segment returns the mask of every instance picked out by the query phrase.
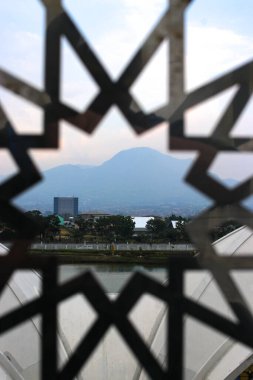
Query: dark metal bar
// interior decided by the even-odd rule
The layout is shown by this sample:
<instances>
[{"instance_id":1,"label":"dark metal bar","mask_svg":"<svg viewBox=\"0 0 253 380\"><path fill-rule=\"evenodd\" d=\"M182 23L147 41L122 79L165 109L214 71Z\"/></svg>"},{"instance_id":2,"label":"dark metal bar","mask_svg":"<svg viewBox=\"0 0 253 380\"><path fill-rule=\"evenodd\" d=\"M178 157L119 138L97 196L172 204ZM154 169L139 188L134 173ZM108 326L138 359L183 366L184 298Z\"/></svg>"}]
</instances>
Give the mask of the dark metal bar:
<instances>
[{"instance_id":1,"label":"dark metal bar","mask_svg":"<svg viewBox=\"0 0 253 380\"><path fill-rule=\"evenodd\" d=\"M168 334L167 340L168 344L168 378L172 379L183 380L183 341L184 337L183 332L183 314L181 302L183 294L183 273L181 269L177 267L177 263L175 259L170 263L169 272L169 280L168 291L170 294L171 298L169 302Z\"/></svg>"},{"instance_id":2,"label":"dark metal bar","mask_svg":"<svg viewBox=\"0 0 253 380\"><path fill-rule=\"evenodd\" d=\"M43 272L43 287L42 291L43 297L42 328L42 366L41 371L42 375L42 379L52 380L56 380L57 366L57 304L54 295L57 288L57 268L55 260L51 259L48 266Z\"/></svg>"}]
</instances>

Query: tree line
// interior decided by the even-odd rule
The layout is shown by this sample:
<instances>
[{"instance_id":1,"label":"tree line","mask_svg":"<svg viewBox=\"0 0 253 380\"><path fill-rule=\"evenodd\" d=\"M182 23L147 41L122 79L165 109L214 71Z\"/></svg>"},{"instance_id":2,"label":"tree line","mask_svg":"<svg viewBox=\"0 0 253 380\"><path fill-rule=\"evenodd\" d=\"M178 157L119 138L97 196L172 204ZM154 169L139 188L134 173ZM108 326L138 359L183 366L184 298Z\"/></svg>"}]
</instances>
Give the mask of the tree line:
<instances>
[{"instance_id":1,"label":"tree line","mask_svg":"<svg viewBox=\"0 0 253 380\"><path fill-rule=\"evenodd\" d=\"M84 219L82 216L76 216L70 226L61 226L59 217L55 215L43 216L39 210L33 210L25 213L27 217L31 218L39 227L38 241L46 242L65 241L76 243L89 242L104 242L108 243L117 242L156 243L189 243L190 239L187 233L186 225L191 219L173 214L164 218L158 217L154 217L147 222L145 231L139 232L135 232L135 224L133 218L129 216L117 215L112 215L104 217ZM216 240L239 227L240 225L233 221L228 221L210 232L210 237L212 241ZM6 223L0 222L0 237L1 241L13 241L16 237L16 233L14 229Z\"/></svg>"}]
</instances>

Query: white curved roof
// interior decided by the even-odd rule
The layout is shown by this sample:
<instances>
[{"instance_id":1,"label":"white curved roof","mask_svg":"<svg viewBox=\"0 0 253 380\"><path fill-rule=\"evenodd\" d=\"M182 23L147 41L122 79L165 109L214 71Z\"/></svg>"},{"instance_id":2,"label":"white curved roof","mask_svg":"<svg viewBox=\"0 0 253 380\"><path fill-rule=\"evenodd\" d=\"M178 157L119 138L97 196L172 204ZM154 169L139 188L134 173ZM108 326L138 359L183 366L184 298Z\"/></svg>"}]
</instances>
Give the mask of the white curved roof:
<instances>
[{"instance_id":1,"label":"white curved roof","mask_svg":"<svg viewBox=\"0 0 253 380\"><path fill-rule=\"evenodd\" d=\"M184 380L202 380L202 379L215 380L220 379L233 380L246 368L253 362L253 350L233 341L229 338L213 330L191 318L186 317L185 322L185 357ZM191 272L186 277L186 287L185 291L187 296L217 312L236 322L237 320L229 306L223 297L221 291L215 281L209 273L204 272ZM221 238L213 244L218 255L232 255L239 256L245 254L252 254L253 242L253 232L248 228L244 226ZM245 271L238 271L231 275L248 303L250 309L253 313L253 282L252 273ZM152 348L163 363L165 360L166 344L165 340L166 318L164 318L152 344ZM143 372L140 377L142 380L147 378Z\"/></svg>"},{"instance_id":2,"label":"white curved roof","mask_svg":"<svg viewBox=\"0 0 253 380\"><path fill-rule=\"evenodd\" d=\"M251 360L252 350L235 343L228 338L198 323L192 319L186 317L185 324L186 333L185 338L186 349L185 356L185 380L198 380L202 379L215 380L221 379L234 380L241 371L248 366ZM147 375L138 365L136 360L124 343L116 330L112 328L104 337L86 365L79 375L78 380L87 379L101 380L112 379L147 379ZM12 378L1 374L1 371L9 373L2 363L2 354L7 351L12 355L14 369L19 368L24 380L34 380L38 378L40 331L39 318L34 318L19 328L0 336L0 371L1 379L8 380ZM75 348L96 318L96 314L86 299L78 295L59 305L59 332L60 362L63 363ZM143 296L130 314L129 318L150 347L151 350L163 364L165 360L166 334L166 307L158 300L149 296ZM202 303L233 320L236 320L233 314L212 277L206 272L187 274L186 283L186 293L196 301ZM37 273L32 271L19 271L12 277L1 298L1 314L39 295L40 289L40 279ZM214 245L218 253L240 255L253 247L253 232L246 227L242 227L217 241ZM243 291L251 309L253 312L253 280L250 273L237 273L235 279ZM117 297L116 293L109 296ZM23 379L17 377L12 379Z\"/></svg>"}]
</instances>

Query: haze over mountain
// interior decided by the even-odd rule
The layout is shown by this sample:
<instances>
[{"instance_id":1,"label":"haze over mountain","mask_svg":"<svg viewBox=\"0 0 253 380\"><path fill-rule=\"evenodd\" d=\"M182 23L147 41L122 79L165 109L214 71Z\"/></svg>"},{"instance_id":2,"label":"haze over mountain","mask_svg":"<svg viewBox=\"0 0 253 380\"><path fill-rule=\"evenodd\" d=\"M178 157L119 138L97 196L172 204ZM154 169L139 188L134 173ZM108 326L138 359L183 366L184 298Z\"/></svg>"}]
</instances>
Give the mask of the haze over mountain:
<instances>
[{"instance_id":1,"label":"haze over mountain","mask_svg":"<svg viewBox=\"0 0 253 380\"><path fill-rule=\"evenodd\" d=\"M98 166L76 165L64 165L53 168L44 172L44 181L17 199L15 203L26 209L53 210L53 196L75 196L79 198L79 212L97 209L112 212L132 213L137 209L139 214L149 210L156 210L162 214L179 208L187 210L189 214L191 208L199 209L211 202L184 182L183 178L191 164L191 160L177 159L149 148L135 148L119 152L109 160Z\"/></svg>"}]
</instances>

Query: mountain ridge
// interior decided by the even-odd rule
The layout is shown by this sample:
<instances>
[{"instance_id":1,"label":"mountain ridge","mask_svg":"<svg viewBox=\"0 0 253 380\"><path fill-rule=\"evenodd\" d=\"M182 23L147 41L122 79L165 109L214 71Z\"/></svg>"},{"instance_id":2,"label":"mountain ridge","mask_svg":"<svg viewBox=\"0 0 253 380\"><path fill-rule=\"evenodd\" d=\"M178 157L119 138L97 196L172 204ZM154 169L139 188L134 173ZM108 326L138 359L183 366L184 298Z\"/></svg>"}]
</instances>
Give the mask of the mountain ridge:
<instances>
[{"instance_id":1,"label":"mountain ridge","mask_svg":"<svg viewBox=\"0 0 253 380\"><path fill-rule=\"evenodd\" d=\"M130 149L119 152L110 159L97 166L65 164L49 169L44 172L45 181L18 198L15 203L25 209L37 208L43 211L52 210L54 196L77 196L79 200L79 211L98 209L106 211L127 213L135 209L143 210L148 209L164 209L193 208L205 207L210 201L185 183L183 179L191 165L191 159L178 159L149 148L144 147Z\"/></svg>"}]
</instances>

